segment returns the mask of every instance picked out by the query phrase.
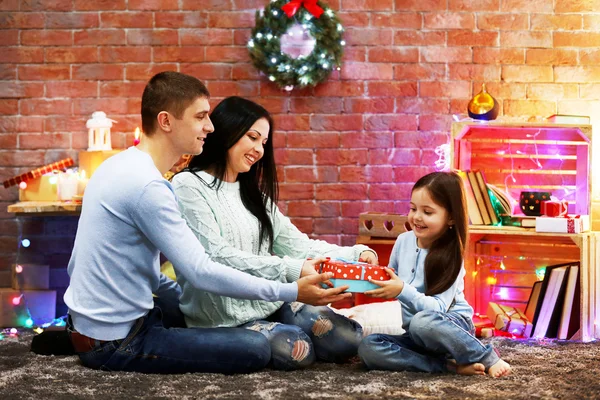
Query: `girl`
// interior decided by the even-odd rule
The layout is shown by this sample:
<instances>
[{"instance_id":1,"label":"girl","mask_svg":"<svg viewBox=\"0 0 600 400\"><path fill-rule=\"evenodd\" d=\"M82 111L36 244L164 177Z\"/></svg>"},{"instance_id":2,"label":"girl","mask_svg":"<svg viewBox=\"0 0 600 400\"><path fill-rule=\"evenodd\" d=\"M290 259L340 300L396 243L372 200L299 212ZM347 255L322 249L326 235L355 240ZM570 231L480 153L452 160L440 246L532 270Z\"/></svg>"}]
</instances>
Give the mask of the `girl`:
<instances>
[{"instance_id":1,"label":"girl","mask_svg":"<svg viewBox=\"0 0 600 400\"><path fill-rule=\"evenodd\" d=\"M473 310L464 297L464 275L463 257L467 238L467 216L462 181L456 173L436 172L427 175L418 180L412 190L408 221L412 230L399 236L392 251L388 271L392 279L388 281L371 281L381 287L365 293L371 296L388 299L397 298L402 306L404 334L400 336L376 334L365 337L359 346L359 355L369 369L400 370L434 372L450 371L467 375L489 375L495 378L508 375L511 370L509 364L502 360L490 345L483 345L474 335Z\"/></svg>"},{"instance_id":2,"label":"girl","mask_svg":"<svg viewBox=\"0 0 600 400\"><path fill-rule=\"evenodd\" d=\"M277 208L277 181L273 150L273 122L269 113L257 103L238 97L229 97L222 101L210 115L215 129L205 140L203 153L192 159L188 167L173 178L173 186L180 203L180 208L188 224L195 233L212 259L253 275L283 282L292 282L303 276L317 273L307 260L321 255L377 263L377 255L366 246L342 247L311 239L296 228ZM195 288L183 277L178 278L182 287L181 308L190 327L230 327L241 326L263 333L271 342L273 368L290 370L310 365L316 358L328 361L341 362L355 356L362 336L362 329L359 324L324 307L315 307L303 304L246 300L216 295Z\"/></svg>"}]
</instances>

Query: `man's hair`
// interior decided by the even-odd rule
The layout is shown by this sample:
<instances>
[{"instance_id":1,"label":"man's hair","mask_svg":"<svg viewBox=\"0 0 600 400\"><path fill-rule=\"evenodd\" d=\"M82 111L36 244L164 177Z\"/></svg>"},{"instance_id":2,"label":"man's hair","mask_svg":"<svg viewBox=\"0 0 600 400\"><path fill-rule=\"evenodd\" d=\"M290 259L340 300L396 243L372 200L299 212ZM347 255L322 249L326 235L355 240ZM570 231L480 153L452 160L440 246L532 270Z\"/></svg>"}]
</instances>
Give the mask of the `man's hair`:
<instances>
[{"instance_id":1,"label":"man's hair","mask_svg":"<svg viewBox=\"0 0 600 400\"><path fill-rule=\"evenodd\" d=\"M143 132L147 135L152 135L157 127L157 115L162 111L166 111L172 114L178 119L182 117L185 109L200 97L210 98L209 92L205 85L196 78L192 76L177 72L171 71L165 71L159 73L152 77L146 86L142 95L141 110L142 126Z\"/></svg>"}]
</instances>

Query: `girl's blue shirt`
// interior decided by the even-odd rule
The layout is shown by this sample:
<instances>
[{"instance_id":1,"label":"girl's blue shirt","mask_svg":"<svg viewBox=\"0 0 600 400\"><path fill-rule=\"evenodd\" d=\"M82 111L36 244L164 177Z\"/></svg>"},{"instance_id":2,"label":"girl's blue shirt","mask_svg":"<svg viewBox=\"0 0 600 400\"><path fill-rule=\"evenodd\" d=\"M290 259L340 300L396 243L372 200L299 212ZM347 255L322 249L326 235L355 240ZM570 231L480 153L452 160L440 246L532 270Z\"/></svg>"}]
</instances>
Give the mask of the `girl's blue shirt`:
<instances>
[{"instance_id":1,"label":"girl's blue shirt","mask_svg":"<svg viewBox=\"0 0 600 400\"><path fill-rule=\"evenodd\" d=\"M401 302L403 322L403 329L408 330L412 317L420 311L429 310L447 312L449 309L471 319L473 315L473 309L467 302L464 295L464 280L466 272L463 264L457 278L451 287L441 293L431 296L425 296L425 286L424 265L428 250L419 248L417 244L417 239L414 232L410 231L400 235L395 242L390 258L389 267L393 269L404 282L404 288L397 298Z\"/></svg>"}]
</instances>

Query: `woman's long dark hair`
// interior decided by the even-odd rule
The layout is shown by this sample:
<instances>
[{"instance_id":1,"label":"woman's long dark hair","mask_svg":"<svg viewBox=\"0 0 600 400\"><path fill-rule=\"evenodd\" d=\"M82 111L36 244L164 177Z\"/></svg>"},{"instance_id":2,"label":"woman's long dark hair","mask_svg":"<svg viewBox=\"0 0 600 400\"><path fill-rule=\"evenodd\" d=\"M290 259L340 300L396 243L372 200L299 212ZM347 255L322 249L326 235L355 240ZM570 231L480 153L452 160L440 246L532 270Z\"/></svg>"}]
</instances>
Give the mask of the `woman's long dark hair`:
<instances>
[{"instance_id":1,"label":"woman's long dark hair","mask_svg":"<svg viewBox=\"0 0 600 400\"><path fill-rule=\"evenodd\" d=\"M452 229L447 229L445 233L432 243L425 261L424 270L426 290L425 294L430 296L444 292L453 285L461 270L468 234L468 217L462 179L454 172L435 172L424 176L417 181L413 187L412 191L419 189L425 189L436 204L447 210L449 217L453 222Z\"/></svg>"},{"instance_id":2,"label":"woman's long dark hair","mask_svg":"<svg viewBox=\"0 0 600 400\"><path fill-rule=\"evenodd\" d=\"M268 111L261 106L249 100L235 96L224 99L217 105L210 115L214 128L214 132L208 135L205 140L202 153L193 157L188 165L183 171L188 171L193 173L205 184L218 190L225 177L228 158L228 150L238 142L249 130L255 122L264 117L269 122L269 137L264 146L264 153L262 158L252 166L248 172L238 174L242 202L245 206L259 221L260 228L259 245L266 239L269 243L269 251L272 251L273 239L273 226L267 212L268 207L272 209L278 200L278 183L274 157L272 133L274 129L272 118ZM210 183L206 182L197 175L197 171L209 171L217 178Z\"/></svg>"}]
</instances>

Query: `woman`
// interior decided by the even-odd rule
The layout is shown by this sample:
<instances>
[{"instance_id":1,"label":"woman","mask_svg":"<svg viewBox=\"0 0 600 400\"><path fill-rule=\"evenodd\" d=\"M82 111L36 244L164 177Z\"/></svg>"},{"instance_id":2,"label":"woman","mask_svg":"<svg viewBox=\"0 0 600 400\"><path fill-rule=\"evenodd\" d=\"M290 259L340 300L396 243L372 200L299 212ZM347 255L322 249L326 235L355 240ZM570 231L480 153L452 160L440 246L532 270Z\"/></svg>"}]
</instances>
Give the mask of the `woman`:
<instances>
[{"instance_id":1,"label":"woman","mask_svg":"<svg viewBox=\"0 0 600 400\"><path fill-rule=\"evenodd\" d=\"M251 101L237 97L229 97L222 101L210 115L215 129L205 140L203 153L191 159L189 166L173 178L173 187L180 203L180 208L188 224L198 237L212 259L253 275L283 282L292 282L303 276L316 273L306 260L313 257L324 256L377 263L377 254L365 246L342 247L311 239L300 231L276 207L278 188L272 143L273 123L271 116L263 107ZM315 307L303 304L246 300L215 295L193 288L185 278L179 277L183 292L180 302L189 327L226 327L241 326L263 333L271 343L273 368L289 370L304 367L319 359L334 362L342 362L356 355L363 331L359 324L333 312L328 307Z\"/></svg>"}]
</instances>

